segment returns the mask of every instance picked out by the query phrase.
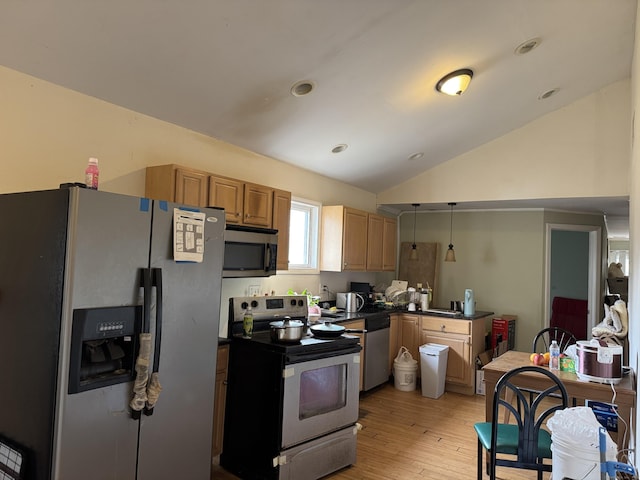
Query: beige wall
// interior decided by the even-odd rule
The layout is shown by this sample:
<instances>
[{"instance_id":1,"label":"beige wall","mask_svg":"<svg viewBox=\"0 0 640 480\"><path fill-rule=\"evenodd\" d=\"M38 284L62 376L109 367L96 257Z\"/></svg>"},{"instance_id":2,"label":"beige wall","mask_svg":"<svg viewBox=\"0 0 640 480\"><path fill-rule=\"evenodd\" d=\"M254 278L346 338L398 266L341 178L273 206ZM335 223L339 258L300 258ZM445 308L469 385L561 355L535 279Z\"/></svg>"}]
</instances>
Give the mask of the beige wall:
<instances>
[{"instance_id":1,"label":"beige wall","mask_svg":"<svg viewBox=\"0 0 640 480\"><path fill-rule=\"evenodd\" d=\"M327 204L344 204L367 211L376 212L375 195L348 185L185 129L34 78L0 66L0 193L57 188L61 182L84 182L84 172L89 156L96 156L100 162L100 190L139 196L144 195L145 168L150 165L176 163L290 191L293 195ZM223 284L221 318L227 319L227 297L246 295L248 285L259 285L262 291L283 294L290 288L300 291L306 288L317 294L319 284L325 284L333 291L345 291L349 281L390 282L394 275L363 273L348 275L324 273L320 275L279 275L266 279L224 279Z\"/></svg>"},{"instance_id":2,"label":"beige wall","mask_svg":"<svg viewBox=\"0 0 640 480\"><path fill-rule=\"evenodd\" d=\"M347 204L364 210L376 211L375 195L348 185L162 121L92 98L0 66L0 155L2 159L0 174L0 192L11 192L55 188L61 183L71 181L84 181L83 173L89 156L96 156L100 161L100 189L117 193L136 195L144 195L144 168L150 165L176 163L290 191L295 195L329 204Z\"/></svg>"},{"instance_id":3,"label":"beige wall","mask_svg":"<svg viewBox=\"0 0 640 480\"><path fill-rule=\"evenodd\" d=\"M454 202L543 198L624 196L629 194L630 142L630 80L624 80L611 85L568 106L553 112L503 136L427 171L378 195L378 204Z\"/></svg>"},{"instance_id":4,"label":"beige wall","mask_svg":"<svg viewBox=\"0 0 640 480\"><path fill-rule=\"evenodd\" d=\"M443 261L449 242L450 222L450 212L418 213L416 223L416 239L420 242L436 242L440 243L439 276L434 295L434 306L448 307L451 300L464 300L464 289L473 288L477 310L492 311L497 315L506 314L518 315L516 348L529 350L530 337L543 325L541 287L542 283L544 243L542 211L519 210L515 211L454 211L452 239L456 254L456 263L448 263ZM403 214L401 218L400 241L413 241L413 214ZM486 326L490 329L490 318Z\"/></svg>"}]
</instances>

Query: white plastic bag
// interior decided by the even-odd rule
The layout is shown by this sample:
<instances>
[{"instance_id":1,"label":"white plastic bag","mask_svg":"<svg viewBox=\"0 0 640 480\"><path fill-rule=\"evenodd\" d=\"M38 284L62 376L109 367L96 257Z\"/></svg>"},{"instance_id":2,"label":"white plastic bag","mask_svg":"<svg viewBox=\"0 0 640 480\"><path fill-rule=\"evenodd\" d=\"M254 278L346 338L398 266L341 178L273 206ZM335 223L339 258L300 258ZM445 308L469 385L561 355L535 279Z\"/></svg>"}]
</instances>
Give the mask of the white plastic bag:
<instances>
[{"instance_id":1,"label":"white plastic bag","mask_svg":"<svg viewBox=\"0 0 640 480\"><path fill-rule=\"evenodd\" d=\"M404 346L402 346L399 350L399 351L395 359L395 362L408 364L417 363L417 360L413 359L413 358L409 350Z\"/></svg>"},{"instance_id":2,"label":"white plastic bag","mask_svg":"<svg viewBox=\"0 0 640 480\"><path fill-rule=\"evenodd\" d=\"M574 445L581 448L592 448L599 451L599 432L600 424L591 408L585 406L568 408L556 411L552 417L547 421L547 427L552 431L552 442L558 441L568 445ZM607 451L607 460L615 460L617 453L617 446L608 433L606 434Z\"/></svg>"}]
</instances>

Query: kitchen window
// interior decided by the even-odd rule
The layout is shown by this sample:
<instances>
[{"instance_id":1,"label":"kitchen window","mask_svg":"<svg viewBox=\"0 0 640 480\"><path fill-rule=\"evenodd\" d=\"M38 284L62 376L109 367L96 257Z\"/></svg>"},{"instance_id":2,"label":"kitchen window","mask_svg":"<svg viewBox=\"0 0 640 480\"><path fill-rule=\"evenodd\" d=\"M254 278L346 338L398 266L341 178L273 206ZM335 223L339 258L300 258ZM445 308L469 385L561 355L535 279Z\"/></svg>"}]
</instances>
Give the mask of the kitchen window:
<instances>
[{"instance_id":1,"label":"kitchen window","mask_svg":"<svg viewBox=\"0 0 640 480\"><path fill-rule=\"evenodd\" d=\"M290 215L289 244L289 272L294 271L299 274L303 270L307 273L318 273L318 248L319 226L319 219L321 204L308 200L292 197Z\"/></svg>"}]
</instances>

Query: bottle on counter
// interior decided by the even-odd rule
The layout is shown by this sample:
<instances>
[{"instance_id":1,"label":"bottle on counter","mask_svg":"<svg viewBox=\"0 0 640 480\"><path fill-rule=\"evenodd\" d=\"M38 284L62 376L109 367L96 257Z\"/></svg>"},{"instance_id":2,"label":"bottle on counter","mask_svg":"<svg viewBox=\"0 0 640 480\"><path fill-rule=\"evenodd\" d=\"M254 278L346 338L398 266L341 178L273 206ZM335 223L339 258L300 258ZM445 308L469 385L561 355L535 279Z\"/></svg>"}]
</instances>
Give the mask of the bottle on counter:
<instances>
[{"instance_id":1,"label":"bottle on counter","mask_svg":"<svg viewBox=\"0 0 640 480\"><path fill-rule=\"evenodd\" d=\"M85 170L85 183L87 188L91 189L98 190L99 175L98 160L97 158L91 157L89 160L87 168Z\"/></svg>"},{"instance_id":2,"label":"bottle on counter","mask_svg":"<svg viewBox=\"0 0 640 480\"><path fill-rule=\"evenodd\" d=\"M251 338L253 331L253 317L252 310L251 306L248 306L244 314L243 319L243 338Z\"/></svg>"},{"instance_id":3,"label":"bottle on counter","mask_svg":"<svg viewBox=\"0 0 640 480\"><path fill-rule=\"evenodd\" d=\"M553 340L551 345L549 348L550 357L549 362L549 370L559 370L559 364L560 348L556 340Z\"/></svg>"}]
</instances>

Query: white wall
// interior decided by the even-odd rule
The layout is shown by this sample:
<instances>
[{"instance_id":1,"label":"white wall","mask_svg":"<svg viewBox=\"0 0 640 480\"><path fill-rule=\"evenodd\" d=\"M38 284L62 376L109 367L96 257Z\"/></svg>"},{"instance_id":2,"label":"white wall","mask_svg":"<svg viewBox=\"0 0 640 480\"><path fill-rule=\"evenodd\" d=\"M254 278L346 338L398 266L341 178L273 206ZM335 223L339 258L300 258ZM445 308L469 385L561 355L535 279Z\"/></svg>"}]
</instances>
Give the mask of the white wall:
<instances>
[{"instance_id":1,"label":"white wall","mask_svg":"<svg viewBox=\"0 0 640 480\"><path fill-rule=\"evenodd\" d=\"M630 142L630 80L625 80L613 84L568 106L551 113L507 134L421 174L378 195L378 204L457 202L471 201L579 197L624 196L629 194Z\"/></svg>"},{"instance_id":2,"label":"white wall","mask_svg":"<svg viewBox=\"0 0 640 480\"><path fill-rule=\"evenodd\" d=\"M640 4L639 2L636 17L635 44L632 67L632 118L636 121L632 121L632 134L631 167L629 178L631 195L630 210L630 260L629 283L629 341L630 345L629 360L630 365L638 375L639 361L638 354L640 350L640 308L637 307L640 296L640 277L637 272L640 267L640 145L633 139L640 138L640 122L637 117L640 110L640 88L638 84L640 80ZM631 448L637 448L636 432L640 431L640 415L636 414L636 425L632 426L631 439ZM640 395L636 399L636 405L640 404ZM637 464L637 453L632 456Z\"/></svg>"}]
</instances>

